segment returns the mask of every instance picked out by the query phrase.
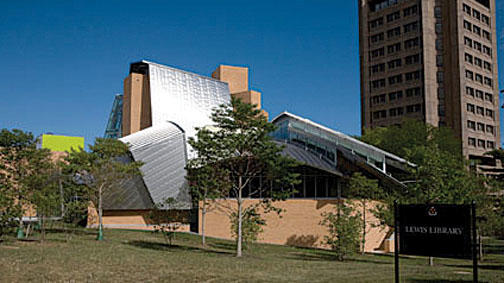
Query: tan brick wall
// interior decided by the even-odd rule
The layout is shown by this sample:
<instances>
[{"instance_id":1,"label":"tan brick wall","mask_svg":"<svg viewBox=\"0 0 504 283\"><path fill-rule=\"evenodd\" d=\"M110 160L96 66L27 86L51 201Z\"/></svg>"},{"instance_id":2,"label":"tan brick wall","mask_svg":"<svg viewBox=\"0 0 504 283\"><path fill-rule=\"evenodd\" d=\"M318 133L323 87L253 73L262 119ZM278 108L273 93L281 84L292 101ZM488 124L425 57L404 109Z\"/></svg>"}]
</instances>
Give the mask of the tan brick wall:
<instances>
[{"instance_id":1,"label":"tan brick wall","mask_svg":"<svg viewBox=\"0 0 504 283\"><path fill-rule=\"evenodd\" d=\"M331 199L322 200L308 199L291 199L275 203L275 206L286 210L279 218L274 212L264 215L267 223L262 234L261 233L259 242L286 245L322 248L329 248L323 244L324 236L327 235L327 229L319 224L322 219L321 214L325 212L334 211L337 200ZM231 210L237 207L235 200L216 200L207 214L205 220L206 221L205 230L207 236L227 239L231 239L229 215ZM367 217L367 221L366 251L369 252L379 248L384 240L389 228L374 228L372 224L378 224L377 220L368 210ZM245 201L245 207L258 201L249 199ZM201 231L201 208L199 214L199 231Z\"/></svg>"}]
</instances>

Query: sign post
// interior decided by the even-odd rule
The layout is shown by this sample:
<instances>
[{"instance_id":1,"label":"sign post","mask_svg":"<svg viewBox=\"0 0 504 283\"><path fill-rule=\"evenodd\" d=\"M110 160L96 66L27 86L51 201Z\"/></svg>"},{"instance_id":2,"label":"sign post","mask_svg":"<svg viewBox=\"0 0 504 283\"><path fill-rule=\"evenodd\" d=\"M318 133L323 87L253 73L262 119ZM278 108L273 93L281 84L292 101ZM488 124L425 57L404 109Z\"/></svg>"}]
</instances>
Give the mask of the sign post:
<instances>
[{"instance_id":1,"label":"sign post","mask_svg":"<svg viewBox=\"0 0 504 283\"><path fill-rule=\"evenodd\" d=\"M474 202L470 205L432 204L426 204L399 205L394 201L394 214L395 282L399 282L399 254L416 255L434 257L473 259L473 279L476 283L478 278L477 269L476 215Z\"/></svg>"}]
</instances>

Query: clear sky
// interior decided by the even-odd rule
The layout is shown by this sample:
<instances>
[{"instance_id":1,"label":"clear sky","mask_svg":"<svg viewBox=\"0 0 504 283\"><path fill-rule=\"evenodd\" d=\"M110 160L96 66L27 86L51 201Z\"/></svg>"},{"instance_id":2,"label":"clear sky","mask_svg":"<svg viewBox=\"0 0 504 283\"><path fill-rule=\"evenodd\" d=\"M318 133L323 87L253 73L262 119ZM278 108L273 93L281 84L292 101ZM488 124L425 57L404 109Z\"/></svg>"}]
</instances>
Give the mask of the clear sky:
<instances>
[{"instance_id":1,"label":"clear sky","mask_svg":"<svg viewBox=\"0 0 504 283\"><path fill-rule=\"evenodd\" d=\"M30 131L37 135L45 132L83 136L89 144L98 136L102 137L115 94L122 93L124 78L128 75L129 63L145 59L208 76L220 64L249 66L251 87L262 92L263 106L273 117L286 110L348 134L356 135L360 134L360 107L358 27L357 0L295 1L127 1L54 1L2 1L0 17L0 128L18 128ZM502 63L503 22L500 17L504 11L504 1L497 0L500 70L504 70ZM500 81L503 86L503 76L501 71Z\"/></svg>"}]
</instances>

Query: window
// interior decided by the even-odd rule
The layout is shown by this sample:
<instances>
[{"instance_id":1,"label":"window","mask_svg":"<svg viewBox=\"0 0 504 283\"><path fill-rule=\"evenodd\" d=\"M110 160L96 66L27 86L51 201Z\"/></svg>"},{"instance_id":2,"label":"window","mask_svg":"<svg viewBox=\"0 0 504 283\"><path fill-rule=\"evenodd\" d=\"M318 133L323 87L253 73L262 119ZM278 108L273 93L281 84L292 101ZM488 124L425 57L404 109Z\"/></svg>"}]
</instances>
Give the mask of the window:
<instances>
[{"instance_id":1,"label":"window","mask_svg":"<svg viewBox=\"0 0 504 283\"><path fill-rule=\"evenodd\" d=\"M394 59L396 60L392 60L387 63L389 69L393 69L401 66L402 64L402 60L400 59Z\"/></svg>"},{"instance_id":2,"label":"window","mask_svg":"<svg viewBox=\"0 0 504 283\"><path fill-rule=\"evenodd\" d=\"M466 70L465 75L467 79L474 80L474 75L472 71Z\"/></svg>"},{"instance_id":3,"label":"window","mask_svg":"<svg viewBox=\"0 0 504 283\"><path fill-rule=\"evenodd\" d=\"M440 23L436 23L435 26L435 31L437 34L441 34L442 32L442 24Z\"/></svg>"},{"instance_id":4,"label":"window","mask_svg":"<svg viewBox=\"0 0 504 283\"><path fill-rule=\"evenodd\" d=\"M393 101L397 99L398 100L402 98L403 94L403 92L401 91L396 91L398 92L393 92L389 93L389 101Z\"/></svg>"},{"instance_id":5,"label":"window","mask_svg":"<svg viewBox=\"0 0 504 283\"><path fill-rule=\"evenodd\" d=\"M493 149L495 146L494 142L492 141L487 141L487 148Z\"/></svg>"},{"instance_id":6,"label":"window","mask_svg":"<svg viewBox=\"0 0 504 283\"><path fill-rule=\"evenodd\" d=\"M471 129L475 130L475 122L473 121L468 120L467 122L467 126L470 130Z\"/></svg>"},{"instance_id":7,"label":"window","mask_svg":"<svg viewBox=\"0 0 504 283\"><path fill-rule=\"evenodd\" d=\"M369 29L371 30L383 25L383 19L381 16L380 18L373 20L369 22Z\"/></svg>"},{"instance_id":8,"label":"window","mask_svg":"<svg viewBox=\"0 0 504 283\"><path fill-rule=\"evenodd\" d=\"M404 33L412 32L413 31L417 31L419 26L418 21L417 21L404 25Z\"/></svg>"},{"instance_id":9,"label":"window","mask_svg":"<svg viewBox=\"0 0 504 283\"><path fill-rule=\"evenodd\" d=\"M387 32L387 38L392 38L400 35L401 33L401 28L399 27L395 27L397 28L389 29Z\"/></svg>"},{"instance_id":10,"label":"window","mask_svg":"<svg viewBox=\"0 0 504 283\"><path fill-rule=\"evenodd\" d=\"M470 87L467 86L466 89L466 94L471 96L474 97L474 88Z\"/></svg>"},{"instance_id":11,"label":"window","mask_svg":"<svg viewBox=\"0 0 504 283\"><path fill-rule=\"evenodd\" d=\"M475 81L479 82L479 83L483 84L483 76L480 74L476 73L475 77Z\"/></svg>"},{"instance_id":12,"label":"window","mask_svg":"<svg viewBox=\"0 0 504 283\"><path fill-rule=\"evenodd\" d=\"M484 116L484 109L483 107L477 106L476 109L476 114Z\"/></svg>"},{"instance_id":13,"label":"window","mask_svg":"<svg viewBox=\"0 0 504 283\"><path fill-rule=\"evenodd\" d=\"M384 49L385 51L384 47L381 48L373 50L370 52L370 56L371 58L375 58L379 57L384 56Z\"/></svg>"},{"instance_id":14,"label":"window","mask_svg":"<svg viewBox=\"0 0 504 283\"><path fill-rule=\"evenodd\" d=\"M470 138L469 136L468 141L468 145L474 147L476 146L476 139L474 138Z\"/></svg>"},{"instance_id":15,"label":"window","mask_svg":"<svg viewBox=\"0 0 504 283\"><path fill-rule=\"evenodd\" d=\"M494 127L491 125L486 125L486 132L493 134L494 134Z\"/></svg>"},{"instance_id":16,"label":"window","mask_svg":"<svg viewBox=\"0 0 504 283\"><path fill-rule=\"evenodd\" d=\"M469 22L465 20L464 21L464 28L469 31L472 31L472 24Z\"/></svg>"},{"instance_id":17,"label":"window","mask_svg":"<svg viewBox=\"0 0 504 283\"><path fill-rule=\"evenodd\" d=\"M475 25L473 25L473 32L478 35L481 36L481 28Z\"/></svg>"},{"instance_id":18,"label":"window","mask_svg":"<svg viewBox=\"0 0 504 283\"><path fill-rule=\"evenodd\" d=\"M438 71L436 75L437 75L437 82L439 83L443 83L444 81L444 72L440 71Z\"/></svg>"},{"instance_id":19,"label":"window","mask_svg":"<svg viewBox=\"0 0 504 283\"><path fill-rule=\"evenodd\" d=\"M404 42L405 48L405 49L409 49L414 47L419 46L419 38L417 37L412 39L407 40Z\"/></svg>"},{"instance_id":20,"label":"window","mask_svg":"<svg viewBox=\"0 0 504 283\"><path fill-rule=\"evenodd\" d=\"M485 125L482 123L477 123L477 130L483 132L484 132L485 128Z\"/></svg>"},{"instance_id":21,"label":"window","mask_svg":"<svg viewBox=\"0 0 504 283\"><path fill-rule=\"evenodd\" d=\"M380 33L370 36L370 42L372 43L376 43L384 40L384 33L382 33L384 32Z\"/></svg>"},{"instance_id":22,"label":"window","mask_svg":"<svg viewBox=\"0 0 504 283\"><path fill-rule=\"evenodd\" d=\"M480 58L476 57L474 57L474 64L479 67L481 68L482 66L482 60Z\"/></svg>"},{"instance_id":23,"label":"window","mask_svg":"<svg viewBox=\"0 0 504 283\"><path fill-rule=\"evenodd\" d=\"M482 51L482 47L481 43L480 43L476 41L474 41L473 44L474 49L475 49L481 52Z\"/></svg>"},{"instance_id":24,"label":"window","mask_svg":"<svg viewBox=\"0 0 504 283\"><path fill-rule=\"evenodd\" d=\"M467 104L467 111L473 113L475 113L475 106L472 104Z\"/></svg>"},{"instance_id":25,"label":"window","mask_svg":"<svg viewBox=\"0 0 504 283\"><path fill-rule=\"evenodd\" d=\"M417 104L413 105L408 105L406 108L406 113L413 113L420 112L421 110L421 104Z\"/></svg>"},{"instance_id":26,"label":"window","mask_svg":"<svg viewBox=\"0 0 504 283\"><path fill-rule=\"evenodd\" d=\"M479 20L480 20L481 16L480 12L474 9L473 10L473 17Z\"/></svg>"},{"instance_id":27,"label":"window","mask_svg":"<svg viewBox=\"0 0 504 283\"><path fill-rule=\"evenodd\" d=\"M373 112L373 118L375 119L386 118L387 116L387 111L385 110L380 110L382 111L377 111Z\"/></svg>"},{"instance_id":28,"label":"window","mask_svg":"<svg viewBox=\"0 0 504 283\"><path fill-rule=\"evenodd\" d=\"M481 18L482 22L489 26L490 26L490 22L489 17L483 14L482 13Z\"/></svg>"},{"instance_id":29,"label":"window","mask_svg":"<svg viewBox=\"0 0 504 283\"><path fill-rule=\"evenodd\" d=\"M465 62L471 63L472 65L473 61L473 56L467 53L465 53Z\"/></svg>"},{"instance_id":30,"label":"window","mask_svg":"<svg viewBox=\"0 0 504 283\"><path fill-rule=\"evenodd\" d=\"M485 109L485 116L487 116L493 118L494 118L494 111L490 109Z\"/></svg>"},{"instance_id":31,"label":"window","mask_svg":"<svg viewBox=\"0 0 504 283\"><path fill-rule=\"evenodd\" d=\"M387 22L392 22L399 19L400 17L400 12L398 11L395 12L387 15Z\"/></svg>"},{"instance_id":32,"label":"window","mask_svg":"<svg viewBox=\"0 0 504 283\"><path fill-rule=\"evenodd\" d=\"M420 55L419 54L415 54L415 55L406 56L405 59L406 65L409 65L419 63L420 59Z\"/></svg>"},{"instance_id":33,"label":"window","mask_svg":"<svg viewBox=\"0 0 504 283\"><path fill-rule=\"evenodd\" d=\"M480 139L478 139L478 147L485 148L485 141Z\"/></svg>"},{"instance_id":34,"label":"window","mask_svg":"<svg viewBox=\"0 0 504 283\"><path fill-rule=\"evenodd\" d=\"M385 63L380 63L382 64L378 64L371 66L371 68L370 69L372 74L383 72L385 71Z\"/></svg>"},{"instance_id":35,"label":"window","mask_svg":"<svg viewBox=\"0 0 504 283\"><path fill-rule=\"evenodd\" d=\"M437 39L435 40L436 50L440 51L443 50L443 41L441 39Z\"/></svg>"},{"instance_id":36,"label":"window","mask_svg":"<svg viewBox=\"0 0 504 283\"><path fill-rule=\"evenodd\" d=\"M442 18L442 11L441 7L437 6L434 9L434 13L436 18Z\"/></svg>"},{"instance_id":37,"label":"window","mask_svg":"<svg viewBox=\"0 0 504 283\"><path fill-rule=\"evenodd\" d=\"M493 81L492 79L488 77L484 77L484 84L490 87L493 87Z\"/></svg>"},{"instance_id":38,"label":"window","mask_svg":"<svg viewBox=\"0 0 504 283\"><path fill-rule=\"evenodd\" d=\"M440 99L444 99L445 96L444 89L443 87L439 87L437 90L438 98Z\"/></svg>"},{"instance_id":39,"label":"window","mask_svg":"<svg viewBox=\"0 0 504 283\"><path fill-rule=\"evenodd\" d=\"M466 37L464 37L464 44L467 46L472 48L472 40L470 38Z\"/></svg>"},{"instance_id":40,"label":"window","mask_svg":"<svg viewBox=\"0 0 504 283\"><path fill-rule=\"evenodd\" d=\"M493 94L489 93L485 93L485 100L491 102L493 102Z\"/></svg>"},{"instance_id":41,"label":"window","mask_svg":"<svg viewBox=\"0 0 504 283\"><path fill-rule=\"evenodd\" d=\"M393 85L397 83L401 83L402 81L402 74L400 74L398 75L389 77L388 80L389 81L389 85Z\"/></svg>"},{"instance_id":42,"label":"window","mask_svg":"<svg viewBox=\"0 0 504 283\"><path fill-rule=\"evenodd\" d=\"M415 6L408 7L403 10L404 17L406 17L412 15L416 15L418 12L418 7L417 5L413 5Z\"/></svg>"},{"instance_id":43,"label":"window","mask_svg":"<svg viewBox=\"0 0 504 283\"><path fill-rule=\"evenodd\" d=\"M487 30L482 30L482 36L489 41L493 41L491 40L491 36L490 32L486 31Z\"/></svg>"},{"instance_id":44,"label":"window","mask_svg":"<svg viewBox=\"0 0 504 283\"><path fill-rule=\"evenodd\" d=\"M471 14L471 10L470 6L469 6L465 4L463 4L463 10L466 14L470 16Z\"/></svg>"},{"instance_id":45,"label":"window","mask_svg":"<svg viewBox=\"0 0 504 283\"><path fill-rule=\"evenodd\" d=\"M490 57L492 57L492 52L491 48L487 46L483 46L483 53L487 54ZM480 47L479 51L481 51L481 45L480 43Z\"/></svg>"},{"instance_id":46,"label":"window","mask_svg":"<svg viewBox=\"0 0 504 283\"><path fill-rule=\"evenodd\" d=\"M476 98L478 98L482 100L483 100L483 95L484 97L483 93L484 92L480 90L476 90Z\"/></svg>"},{"instance_id":47,"label":"window","mask_svg":"<svg viewBox=\"0 0 504 283\"><path fill-rule=\"evenodd\" d=\"M406 80L407 81L416 80L420 79L420 71L412 71L414 72L409 72L405 74Z\"/></svg>"},{"instance_id":48,"label":"window","mask_svg":"<svg viewBox=\"0 0 504 283\"><path fill-rule=\"evenodd\" d=\"M490 72L492 71L492 64L486 61L484 61L484 69Z\"/></svg>"},{"instance_id":49,"label":"window","mask_svg":"<svg viewBox=\"0 0 504 283\"><path fill-rule=\"evenodd\" d=\"M436 55L436 65L439 67L443 66L443 55Z\"/></svg>"},{"instance_id":50,"label":"window","mask_svg":"<svg viewBox=\"0 0 504 283\"><path fill-rule=\"evenodd\" d=\"M419 96L421 91L420 87L414 87L416 88L412 88L406 89L406 97Z\"/></svg>"},{"instance_id":51,"label":"window","mask_svg":"<svg viewBox=\"0 0 504 283\"><path fill-rule=\"evenodd\" d=\"M387 46L387 54L391 54L397 52L401 50L401 43L398 43L394 44Z\"/></svg>"},{"instance_id":52,"label":"window","mask_svg":"<svg viewBox=\"0 0 504 283\"><path fill-rule=\"evenodd\" d=\"M378 79L380 80L375 80L371 81L371 88L378 88L385 87L385 79Z\"/></svg>"}]
</instances>

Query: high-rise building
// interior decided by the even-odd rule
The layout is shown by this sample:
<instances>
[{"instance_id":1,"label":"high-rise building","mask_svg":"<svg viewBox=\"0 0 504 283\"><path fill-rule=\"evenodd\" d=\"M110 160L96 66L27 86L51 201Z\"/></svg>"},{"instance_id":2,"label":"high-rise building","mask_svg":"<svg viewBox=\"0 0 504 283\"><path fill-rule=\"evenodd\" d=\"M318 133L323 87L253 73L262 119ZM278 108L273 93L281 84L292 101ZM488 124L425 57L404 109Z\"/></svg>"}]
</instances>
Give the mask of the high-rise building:
<instances>
[{"instance_id":1,"label":"high-rise building","mask_svg":"<svg viewBox=\"0 0 504 283\"><path fill-rule=\"evenodd\" d=\"M449 126L462 141L461 152L466 157L480 159L484 153L500 146L499 105L499 91L498 87L495 6L495 0L358 0L359 6L360 61L361 79L361 113L362 129L400 124L404 117L416 118L435 126Z\"/></svg>"}]
</instances>

